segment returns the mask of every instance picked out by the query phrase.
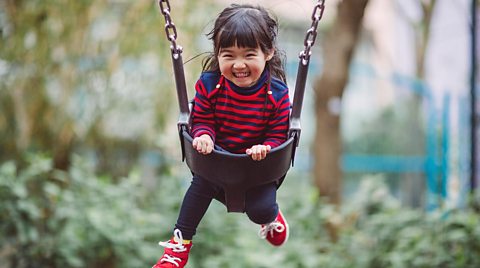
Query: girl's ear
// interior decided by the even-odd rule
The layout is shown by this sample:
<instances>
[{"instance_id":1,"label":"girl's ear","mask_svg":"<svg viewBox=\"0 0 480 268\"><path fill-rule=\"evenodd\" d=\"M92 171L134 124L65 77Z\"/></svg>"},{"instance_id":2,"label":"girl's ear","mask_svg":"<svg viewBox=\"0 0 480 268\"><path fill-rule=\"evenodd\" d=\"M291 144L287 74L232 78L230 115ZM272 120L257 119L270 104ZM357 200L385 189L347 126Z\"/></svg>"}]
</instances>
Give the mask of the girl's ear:
<instances>
[{"instance_id":1,"label":"girl's ear","mask_svg":"<svg viewBox=\"0 0 480 268\"><path fill-rule=\"evenodd\" d=\"M267 53L266 61L268 61L272 59L274 55L275 50L273 48L269 53L268 55Z\"/></svg>"}]
</instances>

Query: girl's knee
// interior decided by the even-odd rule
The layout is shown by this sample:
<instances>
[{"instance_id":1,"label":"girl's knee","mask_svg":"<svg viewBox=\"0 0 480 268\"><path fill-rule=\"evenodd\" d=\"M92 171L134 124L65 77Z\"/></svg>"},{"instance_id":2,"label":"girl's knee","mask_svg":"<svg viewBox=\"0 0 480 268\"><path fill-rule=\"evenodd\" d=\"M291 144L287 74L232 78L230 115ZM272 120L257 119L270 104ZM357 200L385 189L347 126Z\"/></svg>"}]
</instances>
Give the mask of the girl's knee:
<instances>
[{"instance_id":1,"label":"girl's knee","mask_svg":"<svg viewBox=\"0 0 480 268\"><path fill-rule=\"evenodd\" d=\"M266 224L271 222L274 221L278 213L278 208L277 204L272 205L268 204L270 205L259 205L246 208L246 213L250 220L255 223L258 224Z\"/></svg>"}]
</instances>

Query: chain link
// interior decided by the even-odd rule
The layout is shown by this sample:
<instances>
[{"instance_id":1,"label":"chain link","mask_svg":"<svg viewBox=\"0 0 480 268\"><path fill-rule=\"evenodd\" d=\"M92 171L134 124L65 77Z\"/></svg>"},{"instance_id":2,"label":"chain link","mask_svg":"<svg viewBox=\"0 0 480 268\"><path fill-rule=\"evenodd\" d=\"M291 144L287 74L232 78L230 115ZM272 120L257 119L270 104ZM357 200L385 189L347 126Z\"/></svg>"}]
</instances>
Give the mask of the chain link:
<instances>
[{"instance_id":1,"label":"chain link","mask_svg":"<svg viewBox=\"0 0 480 268\"><path fill-rule=\"evenodd\" d=\"M311 16L312 22L311 27L307 31L306 36L304 40L304 50L300 52L300 58L306 61L308 61L311 55L311 49L316 41L318 24L322 17L324 12L325 6L325 0L318 0L317 4L316 4ZM172 53L177 54L182 54L182 47L178 45L176 41L177 37L177 30L175 25L170 15L170 4L169 0L159 0L158 2L160 10L163 15L165 19L165 31L167 38L171 43L171 47Z\"/></svg>"},{"instance_id":2,"label":"chain link","mask_svg":"<svg viewBox=\"0 0 480 268\"><path fill-rule=\"evenodd\" d=\"M169 0L159 0L158 2L160 9L161 12L165 19L165 31L167 38L171 43L171 49L173 54L181 54L182 52L182 47L178 45L176 41L177 37L177 30L175 25L170 15L170 4Z\"/></svg>"},{"instance_id":3,"label":"chain link","mask_svg":"<svg viewBox=\"0 0 480 268\"><path fill-rule=\"evenodd\" d=\"M318 0L318 1L314 9L311 17L312 21L311 27L307 30L306 36L304 40L304 50L300 52L300 58L304 60L304 61L308 61L311 55L311 49L316 41L318 24L322 17L324 12L325 6L325 0Z\"/></svg>"}]
</instances>

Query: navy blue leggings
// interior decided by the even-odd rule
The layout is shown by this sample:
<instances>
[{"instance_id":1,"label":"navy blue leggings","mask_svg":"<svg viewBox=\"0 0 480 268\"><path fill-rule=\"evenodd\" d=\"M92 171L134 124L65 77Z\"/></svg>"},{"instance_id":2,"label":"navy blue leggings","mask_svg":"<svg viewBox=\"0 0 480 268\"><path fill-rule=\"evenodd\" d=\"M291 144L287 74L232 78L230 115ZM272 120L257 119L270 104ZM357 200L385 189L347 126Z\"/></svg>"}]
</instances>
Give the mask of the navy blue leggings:
<instances>
[{"instance_id":1,"label":"navy blue leggings","mask_svg":"<svg viewBox=\"0 0 480 268\"><path fill-rule=\"evenodd\" d=\"M200 177L194 176L190 186L185 195L177 221L175 228L181 231L184 239L190 240L195 235L197 227L207 210L212 200L216 199L225 204L225 194L222 188ZM246 192L245 203L245 211L251 221L258 224L266 224L274 221L278 213L278 206L276 200L277 183L273 182L268 184L262 185L251 189Z\"/></svg>"}]
</instances>

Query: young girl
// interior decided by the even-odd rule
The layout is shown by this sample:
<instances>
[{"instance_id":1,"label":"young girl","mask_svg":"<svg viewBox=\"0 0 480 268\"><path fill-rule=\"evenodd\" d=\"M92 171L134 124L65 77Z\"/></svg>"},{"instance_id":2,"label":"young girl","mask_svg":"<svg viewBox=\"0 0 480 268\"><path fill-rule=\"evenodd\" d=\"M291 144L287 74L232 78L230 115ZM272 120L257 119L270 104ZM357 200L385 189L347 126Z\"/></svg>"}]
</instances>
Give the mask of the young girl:
<instances>
[{"instance_id":1,"label":"young girl","mask_svg":"<svg viewBox=\"0 0 480 268\"><path fill-rule=\"evenodd\" d=\"M283 57L276 46L277 23L264 8L247 5L238 5L234 4L221 12L215 22L214 28L209 34L209 38L213 40L214 52L204 62L203 71L195 86L196 92L192 114L192 128L193 146L199 153L208 154L212 152L214 144L230 152L237 153L245 153L251 156L253 160L260 161L266 157L271 149L281 144L286 140L289 122L290 104L283 65ZM197 227L213 199L226 203L223 189L203 178L194 175L190 186L185 195L172 237L169 241L158 243L165 247L164 254L152 268L185 267ZM251 221L260 225L260 236L276 247L284 244L288 238L288 225L276 202L276 193L279 183L275 182L250 189L246 194L245 211Z\"/></svg>"}]
</instances>

